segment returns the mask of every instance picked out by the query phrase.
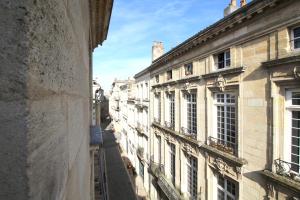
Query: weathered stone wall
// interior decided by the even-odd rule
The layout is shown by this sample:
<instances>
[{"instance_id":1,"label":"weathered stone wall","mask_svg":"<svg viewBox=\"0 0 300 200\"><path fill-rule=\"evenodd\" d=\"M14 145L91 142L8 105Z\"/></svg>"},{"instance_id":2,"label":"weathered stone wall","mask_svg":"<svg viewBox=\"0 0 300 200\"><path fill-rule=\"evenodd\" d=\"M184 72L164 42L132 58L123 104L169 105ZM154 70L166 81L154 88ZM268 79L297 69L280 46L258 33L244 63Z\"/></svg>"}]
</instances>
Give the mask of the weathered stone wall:
<instances>
[{"instance_id":1,"label":"weathered stone wall","mask_svg":"<svg viewBox=\"0 0 300 200\"><path fill-rule=\"evenodd\" d=\"M28 192L26 169L26 158L27 154L26 149L26 134L27 130L26 117L28 113L26 106L26 100L27 96L26 87L26 82L28 75L26 72L28 68L27 64L28 50L28 39L26 34L27 28L24 23L24 19L26 12L24 8L25 3L21 0L7 0L0 2L0 30L1 34L0 41L0 60L1 64L0 69L0 147L0 158L1 162L0 167L0 199L26 199Z\"/></svg>"},{"instance_id":2,"label":"weathered stone wall","mask_svg":"<svg viewBox=\"0 0 300 200\"><path fill-rule=\"evenodd\" d=\"M1 54L1 66L0 70L1 92L0 105L1 110L0 119L1 125L0 144L1 148L0 159L9 163L0 166L1 179L0 199L34 199L38 200L45 199L89 199L89 181L90 177L89 154L89 33L89 6L87 0L42 0L38 1L24 0L9 1L0 2L1 32L5 34L0 38Z\"/></svg>"}]
</instances>

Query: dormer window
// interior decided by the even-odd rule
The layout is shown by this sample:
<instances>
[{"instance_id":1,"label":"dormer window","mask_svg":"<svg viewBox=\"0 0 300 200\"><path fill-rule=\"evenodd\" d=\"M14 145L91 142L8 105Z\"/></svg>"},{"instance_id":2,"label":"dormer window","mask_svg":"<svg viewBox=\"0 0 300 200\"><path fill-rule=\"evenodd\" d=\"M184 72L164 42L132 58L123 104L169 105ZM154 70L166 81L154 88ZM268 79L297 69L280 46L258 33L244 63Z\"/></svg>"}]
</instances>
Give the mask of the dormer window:
<instances>
[{"instance_id":1,"label":"dormer window","mask_svg":"<svg viewBox=\"0 0 300 200\"><path fill-rule=\"evenodd\" d=\"M172 78L172 70L168 70L167 73L167 80L171 80Z\"/></svg>"},{"instance_id":2,"label":"dormer window","mask_svg":"<svg viewBox=\"0 0 300 200\"><path fill-rule=\"evenodd\" d=\"M155 77L156 83L159 83L159 75L156 75Z\"/></svg>"},{"instance_id":3,"label":"dormer window","mask_svg":"<svg viewBox=\"0 0 300 200\"><path fill-rule=\"evenodd\" d=\"M185 74L186 76L194 74L193 73L193 64L191 63L189 63L184 66L185 72Z\"/></svg>"},{"instance_id":4,"label":"dormer window","mask_svg":"<svg viewBox=\"0 0 300 200\"><path fill-rule=\"evenodd\" d=\"M291 39L293 49L300 49L300 27L296 27L298 28L295 28L292 30Z\"/></svg>"},{"instance_id":5,"label":"dormer window","mask_svg":"<svg viewBox=\"0 0 300 200\"><path fill-rule=\"evenodd\" d=\"M215 59L216 63L216 69L221 69L225 68L230 67L231 63L230 56L230 50L226 50L228 51L225 51L216 55Z\"/></svg>"}]
</instances>

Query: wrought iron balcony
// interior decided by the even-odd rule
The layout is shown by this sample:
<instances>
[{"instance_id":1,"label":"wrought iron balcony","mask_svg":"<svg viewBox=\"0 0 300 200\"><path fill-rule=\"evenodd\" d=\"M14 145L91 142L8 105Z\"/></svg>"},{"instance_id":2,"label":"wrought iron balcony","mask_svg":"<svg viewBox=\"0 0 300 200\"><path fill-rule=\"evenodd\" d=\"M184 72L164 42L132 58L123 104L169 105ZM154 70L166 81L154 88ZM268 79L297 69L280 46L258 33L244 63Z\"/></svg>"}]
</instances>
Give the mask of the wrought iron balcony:
<instances>
[{"instance_id":1,"label":"wrought iron balcony","mask_svg":"<svg viewBox=\"0 0 300 200\"><path fill-rule=\"evenodd\" d=\"M160 118L154 118L154 122L158 124L160 124L161 120Z\"/></svg>"},{"instance_id":2,"label":"wrought iron balcony","mask_svg":"<svg viewBox=\"0 0 300 200\"><path fill-rule=\"evenodd\" d=\"M144 158L144 148L142 147L138 147L137 150L137 154L140 158Z\"/></svg>"},{"instance_id":3,"label":"wrought iron balcony","mask_svg":"<svg viewBox=\"0 0 300 200\"><path fill-rule=\"evenodd\" d=\"M165 127L169 129L174 130L175 129L175 125L173 123L165 121Z\"/></svg>"},{"instance_id":4,"label":"wrought iron balcony","mask_svg":"<svg viewBox=\"0 0 300 200\"><path fill-rule=\"evenodd\" d=\"M276 159L275 161L274 159L274 164L276 172L276 174L283 176L288 177L296 181L300 182L300 175L299 170L300 166L294 163L292 163L278 159Z\"/></svg>"},{"instance_id":5,"label":"wrought iron balcony","mask_svg":"<svg viewBox=\"0 0 300 200\"><path fill-rule=\"evenodd\" d=\"M152 158L150 161L150 168L151 172L155 175L157 179L157 183L161 189L168 198L168 199L177 200L183 199L178 190L174 187L172 183L167 180L165 176L164 165L156 163L155 163Z\"/></svg>"},{"instance_id":6,"label":"wrought iron balcony","mask_svg":"<svg viewBox=\"0 0 300 200\"><path fill-rule=\"evenodd\" d=\"M209 138L208 136L208 145L217 149L226 153L233 154L231 155L236 155L237 153L238 148L237 144L231 143L232 142L227 142L223 140L216 138L210 136Z\"/></svg>"},{"instance_id":7,"label":"wrought iron balcony","mask_svg":"<svg viewBox=\"0 0 300 200\"><path fill-rule=\"evenodd\" d=\"M188 137L190 137L194 139L197 139L197 132L194 133L192 130L184 127L181 127L181 132L180 133Z\"/></svg>"},{"instance_id":8,"label":"wrought iron balcony","mask_svg":"<svg viewBox=\"0 0 300 200\"><path fill-rule=\"evenodd\" d=\"M150 159L150 170L153 174L154 175L157 177L158 177L165 174L164 167L164 166L165 165L154 162L153 157Z\"/></svg>"},{"instance_id":9,"label":"wrought iron balcony","mask_svg":"<svg viewBox=\"0 0 300 200\"><path fill-rule=\"evenodd\" d=\"M141 123L137 122L136 126L136 130L141 133L144 133L144 129Z\"/></svg>"}]
</instances>

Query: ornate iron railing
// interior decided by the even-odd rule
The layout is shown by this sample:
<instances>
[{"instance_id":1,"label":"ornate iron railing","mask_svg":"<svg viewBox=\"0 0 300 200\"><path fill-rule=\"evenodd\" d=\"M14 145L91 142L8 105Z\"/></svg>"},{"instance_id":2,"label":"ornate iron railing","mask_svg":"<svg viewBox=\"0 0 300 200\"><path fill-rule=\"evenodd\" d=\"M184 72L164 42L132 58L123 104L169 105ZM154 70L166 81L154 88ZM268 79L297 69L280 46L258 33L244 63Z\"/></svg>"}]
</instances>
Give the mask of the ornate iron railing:
<instances>
[{"instance_id":1,"label":"ornate iron railing","mask_svg":"<svg viewBox=\"0 0 300 200\"><path fill-rule=\"evenodd\" d=\"M164 166L165 165L154 162L153 157L154 156L151 156L150 163L150 169L153 174L157 177L161 175L164 175L165 173Z\"/></svg>"},{"instance_id":2,"label":"ornate iron railing","mask_svg":"<svg viewBox=\"0 0 300 200\"><path fill-rule=\"evenodd\" d=\"M181 129L180 133L188 137L190 137L194 139L197 139L197 133L193 133L192 130L189 129L184 127L181 127Z\"/></svg>"},{"instance_id":3,"label":"ornate iron railing","mask_svg":"<svg viewBox=\"0 0 300 200\"><path fill-rule=\"evenodd\" d=\"M154 118L154 122L160 124L160 120L161 122L160 118Z\"/></svg>"},{"instance_id":4,"label":"ornate iron railing","mask_svg":"<svg viewBox=\"0 0 300 200\"><path fill-rule=\"evenodd\" d=\"M277 160L274 160L274 164L276 172L276 174L288 177L300 182L300 177L299 168L300 166L296 164L285 161L279 159L275 159Z\"/></svg>"},{"instance_id":5,"label":"ornate iron railing","mask_svg":"<svg viewBox=\"0 0 300 200\"><path fill-rule=\"evenodd\" d=\"M173 123L165 121L165 127L169 129L174 130L175 129L175 125Z\"/></svg>"},{"instance_id":6,"label":"ornate iron railing","mask_svg":"<svg viewBox=\"0 0 300 200\"><path fill-rule=\"evenodd\" d=\"M144 157L144 148L142 147L138 147L137 150L137 155L142 158Z\"/></svg>"},{"instance_id":7,"label":"ornate iron railing","mask_svg":"<svg viewBox=\"0 0 300 200\"><path fill-rule=\"evenodd\" d=\"M208 145L209 145L219 150L230 154L235 155L237 154L238 147L237 144L232 143L216 138L210 136L209 138L208 136Z\"/></svg>"},{"instance_id":8,"label":"ornate iron railing","mask_svg":"<svg viewBox=\"0 0 300 200\"><path fill-rule=\"evenodd\" d=\"M136 127L137 131L138 131L142 133L144 133L144 130L142 124L139 122L138 121Z\"/></svg>"}]
</instances>

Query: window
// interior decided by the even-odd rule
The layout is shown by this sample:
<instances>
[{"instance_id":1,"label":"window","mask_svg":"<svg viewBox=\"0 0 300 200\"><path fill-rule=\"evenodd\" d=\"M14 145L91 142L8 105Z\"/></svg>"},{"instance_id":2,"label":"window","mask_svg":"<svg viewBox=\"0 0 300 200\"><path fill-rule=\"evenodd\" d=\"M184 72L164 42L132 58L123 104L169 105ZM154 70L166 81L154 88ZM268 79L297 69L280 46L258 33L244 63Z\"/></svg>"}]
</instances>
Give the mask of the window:
<instances>
[{"instance_id":1,"label":"window","mask_svg":"<svg viewBox=\"0 0 300 200\"><path fill-rule=\"evenodd\" d=\"M192 156L188 156L187 159L187 187L190 198L194 200L195 199L197 199L197 170L198 166L197 162L197 158L196 158Z\"/></svg>"},{"instance_id":2,"label":"window","mask_svg":"<svg viewBox=\"0 0 300 200\"><path fill-rule=\"evenodd\" d=\"M217 113L216 114L217 138L219 143L231 149L231 150L234 155L237 151L237 142L236 121L236 98L234 94L230 93L219 93L215 94L215 104Z\"/></svg>"},{"instance_id":3,"label":"window","mask_svg":"<svg viewBox=\"0 0 300 200\"><path fill-rule=\"evenodd\" d=\"M175 184L175 156L176 154L175 150L176 152L175 146L174 144L170 143L169 147L170 151L170 171L171 179L174 186Z\"/></svg>"},{"instance_id":4,"label":"window","mask_svg":"<svg viewBox=\"0 0 300 200\"><path fill-rule=\"evenodd\" d=\"M142 179L144 183L144 165L140 160L139 163L139 174L142 178Z\"/></svg>"},{"instance_id":5,"label":"window","mask_svg":"<svg viewBox=\"0 0 300 200\"><path fill-rule=\"evenodd\" d=\"M197 100L196 93L187 93L185 94L186 106L186 129L185 133L189 134L196 138L197 132Z\"/></svg>"},{"instance_id":6,"label":"window","mask_svg":"<svg viewBox=\"0 0 300 200\"><path fill-rule=\"evenodd\" d=\"M217 69L221 69L225 68L230 67L231 63L230 56L230 50L228 50L224 52L218 54L215 59L216 61L216 67Z\"/></svg>"},{"instance_id":7,"label":"window","mask_svg":"<svg viewBox=\"0 0 300 200\"><path fill-rule=\"evenodd\" d=\"M159 75L156 75L155 77L156 83L159 83Z\"/></svg>"},{"instance_id":8,"label":"window","mask_svg":"<svg viewBox=\"0 0 300 200\"><path fill-rule=\"evenodd\" d=\"M238 199L237 196L237 188L236 183L228 179L223 177L224 176L219 175L218 177L217 190L217 199L220 200L234 200Z\"/></svg>"},{"instance_id":9,"label":"window","mask_svg":"<svg viewBox=\"0 0 300 200\"><path fill-rule=\"evenodd\" d=\"M161 137L157 137L158 144L157 142L158 146L158 150L157 148L158 152L158 163L161 164Z\"/></svg>"},{"instance_id":10,"label":"window","mask_svg":"<svg viewBox=\"0 0 300 200\"><path fill-rule=\"evenodd\" d=\"M290 169L294 172L298 174L300 173L300 90L289 90L286 97L287 99L286 107L287 111L287 120L288 128L287 126L288 136L288 141L289 147L287 148L289 152L288 153L288 158L291 163L290 165Z\"/></svg>"},{"instance_id":11,"label":"window","mask_svg":"<svg viewBox=\"0 0 300 200\"><path fill-rule=\"evenodd\" d=\"M292 38L291 36L292 41L291 39L293 49L300 49L300 27L296 27L298 28L294 28L292 31Z\"/></svg>"},{"instance_id":12,"label":"window","mask_svg":"<svg viewBox=\"0 0 300 200\"><path fill-rule=\"evenodd\" d=\"M185 73L186 76L194 74L193 73L193 64L191 63L184 65Z\"/></svg>"},{"instance_id":13,"label":"window","mask_svg":"<svg viewBox=\"0 0 300 200\"><path fill-rule=\"evenodd\" d=\"M168 70L170 71L167 71L167 80L171 80L172 78L172 70Z\"/></svg>"},{"instance_id":14,"label":"window","mask_svg":"<svg viewBox=\"0 0 300 200\"><path fill-rule=\"evenodd\" d=\"M169 118L166 125L167 125L168 128L174 129L175 121L175 93L173 92L169 93L167 93L167 97L169 105L167 112L168 112Z\"/></svg>"},{"instance_id":15,"label":"window","mask_svg":"<svg viewBox=\"0 0 300 200\"><path fill-rule=\"evenodd\" d=\"M158 123L160 123L161 119L161 102L160 95L161 97L160 93L159 93L155 95L156 109L156 114L155 119L156 117L155 121Z\"/></svg>"}]
</instances>

